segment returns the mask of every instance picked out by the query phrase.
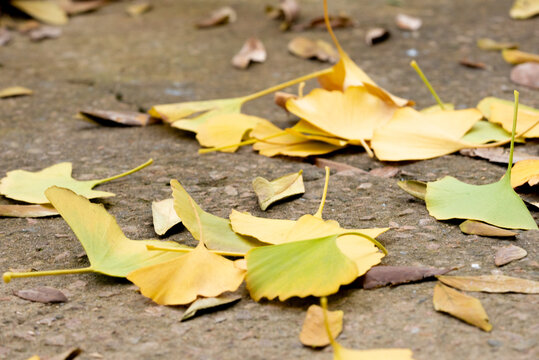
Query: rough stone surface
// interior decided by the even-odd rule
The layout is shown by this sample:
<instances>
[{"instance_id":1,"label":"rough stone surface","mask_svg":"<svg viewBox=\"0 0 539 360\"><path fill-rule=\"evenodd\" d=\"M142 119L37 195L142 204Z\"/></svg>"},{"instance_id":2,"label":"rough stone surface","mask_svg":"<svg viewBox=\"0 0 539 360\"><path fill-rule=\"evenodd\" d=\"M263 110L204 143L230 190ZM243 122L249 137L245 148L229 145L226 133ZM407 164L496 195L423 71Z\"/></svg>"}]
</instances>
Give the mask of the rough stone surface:
<instances>
[{"instance_id":1,"label":"rough stone surface","mask_svg":"<svg viewBox=\"0 0 539 360\"><path fill-rule=\"evenodd\" d=\"M161 125L138 128L112 128L98 126L73 118L81 108L147 110L154 104L243 95L327 66L317 62L299 59L287 53L286 45L298 33L280 33L279 23L264 18L264 5L270 1L227 1L238 11L237 23L206 30L195 30L193 22L223 4L219 1L156 0L152 11L136 19L125 15L126 2L115 2L93 13L72 18L60 38L36 44L18 34L0 53L1 87L22 85L34 90L34 95L0 100L0 173L21 168L34 171L61 161L73 161L76 179L102 178L133 167L153 157L155 164L131 176L99 186L100 190L115 192L117 196L102 201L131 239L154 238L150 202L170 196L169 179L179 179L205 210L226 217L232 209L277 218L293 218L316 211L323 184L323 170L298 159L261 157L246 147L233 154L217 153L197 155L198 144L192 135ZM35 354L49 356L76 346L85 350L79 359L172 359L331 359L330 350L316 351L301 346L298 337L306 310L317 298L253 302L242 286L243 300L231 308L179 323L184 307L158 307L138 293L128 281L92 274L15 280L0 286L0 359L26 359ZM522 49L535 50L539 36L539 18L516 22L508 17L509 3L460 0L405 0L402 8L389 6L385 1L331 1L332 12L345 11L360 23L357 28L336 31L343 46L378 83L398 95L414 99L420 108L434 103L429 93L409 65L408 49L416 49L418 61L444 101L456 103L457 108L474 105L486 95L512 99L511 68L497 52L480 51L474 42L481 37L519 42ZM504 168L481 160L452 155L426 161L389 164L400 168L399 176L385 179L362 173L331 177L324 218L337 220L345 227L384 227L394 220L402 227L379 236L389 252L383 264L459 267L458 275L488 274L496 269L492 259L497 247L514 244L529 250L527 259L503 267L502 274L537 279L537 232L522 232L512 241L463 235L455 222L431 222L424 205L399 189L395 182L400 179L434 180L449 174L471 183L495 182L504 172ZM482 302L495 329L488 334L432 309L433 282L427 282L366 291L352 284L330 298L330 308L345 311L342 345L355 348L410 347L418 360L483 359L535 359L539 357L536 339L538 301L535 295L474 293ZM80 245L61 217L33 220L0 217L0 270L71 268L88 266ZM255 194L248 192L255 176L274 178L303 169L306 193L302 198L276 205L264 213L259 210ZM244 71L231 68L230 59L248 36L257 35L265 44L269 59ZM15 290L45 285L70 291L69 303L48 305L27 302L12 295ZM291 119L267 97L245 105L245 112L268 118L282 126ZM368 171L382 166L359 149L347 149L327 157ZM384 26L393 32L390 40L370 48L362 40L367 27ZM399 31L393 21L399 12L422 18L423 26L417 34ZM321 1L303 1L303 20L321 15ZM522 102L539 108L538 91L518 86ZM489 64L491 70L473 70L457 64L462 57ZM184 230L166 238L193 244L190 235ZM306 35L330 41L326 32L316 30ZM538 154L538 143L530 141L523 149ZM13 203L2 197L0 204Z\"/></svg>"}]
</instances>

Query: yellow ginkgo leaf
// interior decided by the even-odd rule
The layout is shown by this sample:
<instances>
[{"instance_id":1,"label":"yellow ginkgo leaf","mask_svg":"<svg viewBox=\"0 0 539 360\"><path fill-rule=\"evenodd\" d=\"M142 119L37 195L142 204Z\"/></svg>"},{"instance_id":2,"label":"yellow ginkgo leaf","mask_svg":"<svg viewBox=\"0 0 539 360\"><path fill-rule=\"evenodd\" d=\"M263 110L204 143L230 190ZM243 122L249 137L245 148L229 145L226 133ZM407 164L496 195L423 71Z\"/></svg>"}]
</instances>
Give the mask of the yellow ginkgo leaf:
<instances>
[{"instance_id":1,"label":"yellow ginkgo leaf","mask_svg":"<svg viewBox=\"0 0 539 360\"><path fill-rule=\"evenodd\" d=\"M11 5L26 13L36 19L49 24L54 25L63 25L68 22L68 18L66 13L59 4L54 1L45 1L23 0L11 0Z\"/></svg>"},{"instance_id":2,"label":"yellow ginkgo leaf","mask_svg":"<svg viewBox=\"0 0 539 360\"><path fill-rule=\"evenodd\" d=\"M289 99L286 104L287 110L325 132L343 139L359 141L371 139L375 128L385 123L391 118L397 107L384 101L368 92L364 87L352 86L342 91L329 91L322 89L315 89L307 96L297 99Z\"/></svg>"},{"instance_id":3,"label":"yellow ginkgo leaf","mask_svg":"<svg viewBox=\"0 0 539 360\"><path fill-rule=\"evenodd\" d=\"M303 170L298 171L300 172L285 175L272 181L269 181L261 177L254 178L252 185L254 190L257 195L260 208L264 211L272 204L276 202L296 195L303 194L305 191L302 174Z\"/></svg>"},{"instance_id":4,"label":"yellow ginkgo leaf","mask_svg":"<svg viewBox=\"0 0 539 360\"><path fill-rule=\"evenodd\" d=\"M504 129L509 132L512 132L513 116L513 104L499 101L490 103L490 115L488 118L490 122L501 124ZM519 107L518 114L518 120L516 129L516 133L519 134L527 130L539 121L539 110ZM537 125L523 135L526 138L535 138L539 137L539 125Z\"/></svg>"},{"instance_id":5,"label":"yellow ginkgo leaf","mask_svg":"<svg viewBox=\"0 0 539 360\"><path fill-rule=\"evenodd\" d=\"M511 64L519 64L527 62L539 62L539 55L518 50L514 49L505 49L502 51L502 55L505 61Z\"/></svg>"},{"instance_id":6,"label":"yellow ginkgo leaf","mask_svg":"<svg viewBox=\"0 0 539 360\"><path fill-rule=\"evenodd\" d=\"M174 199L170 198L164 200L152 202L152 211L153 223L155 232L159 235L163 235L170 229L181 222L181 220L177 214L174 208Z\"/></svg>"},{"instance_id":7,"label":"yellow ginkgo leaf","mask_svg":"<svg viewBox=\"0 0 539 360\"><path fill-rule=\"evenodd\" d=\"M464 148L473 146L460 140L465 133L478 121L482 118L481 112L476 109L468 109L452 111L451 110L426 113L419 112L409 107L405 107L397 110L390 121L375 130L371 145L378 159L384 161L395 161L428 159L448 154Z\"/></svg>"},{"instance_id":8,"label":"yellow ginkgo leaf","mask_svg":"<svg viewBox=\"0 0 539 360\"><path fill-rule=\"evenodd\" d=\"M196 131L197 135L196 138L202 146L211 147L225 147L219 151L227 152L235 152L239 146L229 146L241 142L245 135L260 123L269 121L262 118L247 115L239 113L232 113L213 116L201 125L197 127Z\"/></svg>"},{"instance_id":9,"label":"yellow ginkgo leaf","mask_svg":"<svg viewBox=\"0 0 539 360\"><path fill-rule=\"evenodd\" d=\"M518 162L513 166L511 174L511 186L514 188L522 185L527 182L531 186L537 185L539 182L539 159L532 159L530 160L523 160Z\"/></svg>"},{"instance_id":10,"label":"yellow ginkgo leaf","mask_svg":"<svg viewBox=\"0 0 539 360\"><path fill-rule=\"evenodd\" d=\"M0 98L16 97L17 96L31 95L33 92L32 90L24 87L18 86L14 86L12 87L11 87L0 89Z\"/></svg>"},{"instance_id":11,"label":"yellow ginkgo leaf","mask_svg":"<svg viewBox=\"0 0 539 360\"><path fill-rule=\"evenodd\" d=\"M141 293L161 305L183 305L188 304L196 300L198 296L209 297L215 297L227 291L235 291L242 284L245 272L234 266L234 262L207 250L201 241L193 251L167 262L138 269L130 273L127 278L140 288Z\"/></svg>"},{"instance_id":12,"label":"yellow ginkgo leaf","mask_svg":"<svg viewBox=\"0 0 539 360\"><path fill-rule=\"evenodd\" d=\"M324 326L324 316L323 309L317 305L312 305L308 308L299 338L303 345L315 347L322 347L330 344L330 340ZM343 317L344 313L340 310L328 311L327 315L330 329L333 336L337 338L342 331L343 323Z\"/></svg>"},{"instance_id":13,"label":"yellow ginkgo leaf","mask_svg":"<svg viewBox=\"0 0 539 360\"><path fill-rule=\"evenodd\" d=\"M510 14L511 18L518 19L525 19L530 18L538 14L539 14L539 0L515 0L510 10Z\"/></svg>"}]
</instances>

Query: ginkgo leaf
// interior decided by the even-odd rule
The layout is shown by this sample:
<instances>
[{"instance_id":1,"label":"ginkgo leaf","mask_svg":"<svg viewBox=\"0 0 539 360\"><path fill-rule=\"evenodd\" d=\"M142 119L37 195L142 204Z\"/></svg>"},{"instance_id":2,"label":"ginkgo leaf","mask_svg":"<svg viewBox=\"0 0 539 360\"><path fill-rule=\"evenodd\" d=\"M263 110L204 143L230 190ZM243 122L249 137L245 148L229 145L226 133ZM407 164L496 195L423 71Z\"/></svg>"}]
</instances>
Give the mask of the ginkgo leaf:
<instances>
[{"instance_id":1,"label":"ginkgo leaf","mask_svg":"<svg viewBox=\"0 0 539 360\"><path fill-rule=\"evenodd\" d=\"M515 49L519 47L518 43L512 42L502 42L498 41L488 38L479 38L476 43L478 47L479 48L483 50L500 51L500 50L509 49Z\"/></svg>"},{"instance_id":2,"label":"ginkgo leaf","mask_svg":"<svg viewBox=\"0 0 539 360\"><path fill-rule=\"evenodd\" d=\"M343 146L338 146L319 141L305 141L294 144L277 144L258 141L253 145L253 149L259 152L260 155L271 157L279 155L304 158L310 156L327 154L343 148Z\"/></svg>"},{"instance_id":3,"label":"ginkgo leaf","mask_svg":"<svg viewBox=\"0 0 539 360\"><path fill-rule=\"evenodd\" d=\"M102 204L92 204L88 199L76 194L70 190L54 186L46 190L47 198L71 228L81 243L87 254L90 266L82 269L74 269L43 271L23 273L4 273L3 278L5 282L9 282L12 278L94 272L116 277L124 277L132 271L139 268L164 262L176 258L182 254L166 251L148 251L146 245L153 245L166 244L170 246L180 247L182 246L174 242L164 242L157 240L130 240L125 236L113 217L107 212Z\"/></svg>"},{"instance_id":4,"label":"ginkgo leaf","mask_svg":"<svg viewBox=\"0 0 539 360\"><path fill-rule=\"evenodd\" d=\"M26 13L36 19L49 24L54 25L63 25L67 23L68 19L66 13L60 6L60 5L53 1L44 1L22 0L12 0L11 5Z\"/></svg>"},{"instance_id":5,"label":"ginkgo leaf","mask_svg":"<svg viewBox=\"0 0 539 360\"><path fill-rule=\"evenodd\" d=\"M204 241L206 246L211 250L219 250L239 252L245 252L254 247L263 245L257 241L237 234L232 230L229 220L208 213L201 209L193 200L177 180L171 180L170 184L172 188L174 201L174 208L185 226L196 240L201 240L200 235L203 230L204 234ZM200 225L198 224L197 217L200 217ZM194 206L190 205L192 201Z\"/></svg>"},{"instance_id":6,"label":"ginkgo leaf","mask_svg":"<svg viewBox=\"0 0 539 360\"><path fill-rule=\"evenodd\" d=\"M391 119L384 125L375 129L371 145L378 159L384 161L418 160L432 158L448 154L473 145L465 143L460 140L483 115L476 109L468 109L452 111L450 110L426 113L419 112L409 107L397 109Z\"/></svg>"},{"instance_id":7,"label":"ginkgo leaf","mask_svg":"<svg viewBox=\"0 0 539 360\"><path fill-rule=\"evenodd\" d=\"M528 62L539 62L539 55L518 50L514 49L505 49L502 51L502 55L505 61L509 63L514 65L516 64L520 64Z\"/></svg>"},{"instance_id":8,"label":"ginkgo leaf","mask_svg":"<svg viewBox=\"0 0 539 360\"><path fill-rule=\"evenodd\" d=\"M192 318L206 312L219 310L225 307L231 306L241 300L241 295L235 294L224 294L216 297L204 298L199 298L192 303L186 310L179 321L184 321Z\"/></svg>"},{"instance_id":9,"label":"ginkgo leaf","mask_svg":"<svg viewBox=\"0 0 539 360\"><path fill-rule=\"evenodd\" d=\"M312 305L308 308L299 338L303 345L315 347L322 347L330 344L330 340L324 326L324 316L323 309L317 305ZM342 332L344 312L340 310L328 311L327 314L329 326L331 330L331 334L336 338Z\"/></svg>"},{"instance_id":10,"label":"ginkgo leaf","mask_svg":"<svg viewBox=\"0 0 539 360\"><path fill-rule=\"evenodd\" d=\"M150 159L149 161L133 169L121 174L108 178L97 180L79 181L71 178L72 164L67 162L57 164L36 172L31 172L23 170L16 170L8 172L6 177L0 179L0 194L12 199L37 204L47 204L49 201L44 193L46 189L52 186L56 186L69 189L89 199L116 196L113 193L93 190L91 189L97 185L129 175L151 164L154 160Z\"/></svg>"},{"instance_id":11,"label":"ginkgo leaf","mask_svg":"<svg viewBox=\"0 0 539 360\"><path fill-rule=\"evenodd\" d=\"M0 89L0 98L16 97L17 96L31 95L33 92L32 90L24 87L18 86L14 86L12 87L11 87Z\"/></svg>"},{"instance_id":12,"label":"ginkgo leaf","mask_svg":"<svg viewBox=\"0 0 539 360\"><path fill-rule=\"evenodd\" d=\"M491 111L491 107L493 104L504 105L512 110L513 110L514 102L512 101L494 97L486 97L479 101L476 107L480 110L485 118L488 119L490 118L492 113ZM531 112L539 112L539 110L527 105L519 103L519 112L523 110ZM511 126L509 126L507 130L511 134ZM520 112L519 114L519 122L520 120ZM512 120L512 113L510 119ZM510 123L512 126L512 122Z\"/></svg>"},{"instance_id":13,"label":"ginkgo leaf","mask_svg":"<svg viewBox=\"0 0 539 360\"><path fill-rule=\"evenodd\" d=\"M269 122L268 120L254 116L250 116L238 113L225 114L214 116L199 126L196 130L196 138L202 146L211 147L225 147L219 151L228 152L234 152L238 149L239 145L235 146L229 146L239 143L249 131L256 127L260 122Z\"/></svg>"},{"instance_id":14,"label":"ginkgo leaf","mask_svg":"<svg viewBox=\"0 0 539 360\"><path fill-rule=\"evenodd\" d=\"M535 294L539 292L539 282L536 281L501 275L464 276L451 276L443 275L438 277L438 279L445 284L458 289L466 291L472 291L494 293L505 293L509 292Z\"/></svg>"},{"instance_id":15,"label":"ginkgo leaf","mask_svg":"<svg viewBox=\"0 0 539 360\"><path fill-rule=\"evenodd\" d=\"M285 175L279 178L269 181L261 177L254 178L252 185L255 192L257 194L258 200L261 210L265 211L270 205L276 202L296 195L303 194L305 191L302 174L303 170L298 171L300 172Z\"/></svg>"},{"instance_id":16,"label":"ginkgo leaf","mask_svg":"<svg viewBox=\"0 0 539 360\"><path fill-rule=\"evenodd\" d=\"M50 205L46 204L44 205L0 205L0 217L44 217L58 215L58 212Z\"/></svg>"},{"instance_id":17,"label":"ginkgo leaf","mask_svg":"<svg viewBox=\"0 0 539 360\"><path fill-rule=\"evenodd\" d=\"M506 130L510 132L512 127L513 108L509 104L501 102L493 102L490 106L490 112L489 121L499 124ZM521 133L528 129L535 124L539 122L539 110L533 109L534 110L522 109L518 109L518 121L516 131L517 133ZM539 126L536 126L523 135L526 138L535 138L539 137Z\"/></svg>"},{"instance_id":18,"label":"ginkgo leaf","mask_svg":"<svg viewBox=\"0 0 539 360\"><path fill-rule=\"evenodd\" d=\"M459 292L438 282L434 288L433 303L435 310L447 313L461 320L478 327L483 330L489 332L492 328L487 315L480 301L476 298Z\"/></svg>"},{"instance_id":19,"label":"ginkgo leaf","mask_svg":"<svg viewBox=\"0 0 539 360\"><path fill-rule=\"evenodd\" d=\"M329 91L322 89L315 89L308 95L298 99L289 99L286 104L287 110L292 113L327 133L345 139L358 141L371 139L375 128L386 123L390 119L398 106L386 102L367 91L366 87L351 86L342 91Z\"/></svg>"},{"instance_id":20,"label":"ginkgo leaf","mask_svg":"<svg viewBox=\"0 0 539 360\"><path fill-rule=\"evenodd\" d=\"M105 126L145 126L153 124L161 120L154 118L147 114L133 111L128 111L89 109L81 110L77 115L77 117L87 121Z\"/></svg>"},{"instance_id":21,"label":"ginkgo leaf","mask_svg":"<svg viewBox=\"0 0 539 360\"><path fill-rule=\"evenodd\" d=\"M459 225L459 227L463 233L468 234L484 236L495 237L513 237L519 234L518 233L501 228L481 222L473 220L467 220Z\"/></svg>"},{"instance_id":22,"label":"ginkgo leaf","mask_svg":"<svg viewBox=\"0 0 539 360\"><path fill-rule=\"evenodd\" d=\"M334 70L331 73L320 76L318 79L322 87L327 90L337 90L342 91L350 86L363 86L372 94L388 102L392 102L397 106L411 105L413 102L393 95L380 87L358 66L353 61L349 56L342 48L332 30L329 19L328 14L327 0L324 0L324 18L327 29L335 45L340 56L339 62L331 68Z\"/></svg>"},{"instance_id":23,"label":"ginkgo leaf","mask_svg":"<svg viewBox=\"0 0 539 360\"><path fill-rule=\"evenodd\" d=\"M467 143L472 144L482 144L487 143L493 141L503 141L507 140L511 138L511 134L512 133L508 132L499 125L491 122L485 121L477 121L473 126L460 140Z\"/></svg>"},{"instance_id":24,"label":"ginkgo leaf","mask_svg":"<svg viewBox=\"0 0 539 360\"><path fill-rule=\"evenodd\" d=\"M152 202L152 211L153 223L155 232L159 235L163 235L170 229L181 222L180 218L177 214L174 208L174 199L170 198L165 200Z\"/></svg>"},{"instance_id":25,"label":"ginkgo leaf","mask_svg":"<svg viewBox=\"0 0 539 360\"><path fill-rule=\"evenodd\" d=\"M515 0L511 8L509 13L511 18L518 19L525 19L530 18L538 14L539 14L539 0Z\"/></svg>"},{"instance_id":26,"label":"ginkgo leaf","mask_svg":"<svg viewBox=\"0 0 539 360\"><path fill-rule=\"evenodd\" d=\"M400 188L408 193L413 196L422 200L425 200L426 191L427 183L421 181L413 180L402 180L404 181L399 181L397 184Z\"/></svg>"},{"instance_id":27,"label":"ginkgo leaf","mask_svg":"<svg viewBox=\"0 0 539 360\"><path fill-rule=\"evenodd\" d=\"M537 185L539 182L539 159L531 159L517 162L513 167L511 173L511 186L514 188L522 185L527 182L531 186Z\"/></svg>"},{"instance_id":28,"label":"ginkgo leaf","mask_svg":"<svg viewBox=\"0 0 539 360\"><path fill-rule=\"evenodd\" d=\"M166 262L138 269L128 274L127 279L139 286L142 294L161 305L181 305L188 304L196 300L198 296L209 297L214 297L228 291L235 291L242 284L245 272L234 266L234 262L211 252L201 242L193 251Z\"/></svg>"}]
</instances>

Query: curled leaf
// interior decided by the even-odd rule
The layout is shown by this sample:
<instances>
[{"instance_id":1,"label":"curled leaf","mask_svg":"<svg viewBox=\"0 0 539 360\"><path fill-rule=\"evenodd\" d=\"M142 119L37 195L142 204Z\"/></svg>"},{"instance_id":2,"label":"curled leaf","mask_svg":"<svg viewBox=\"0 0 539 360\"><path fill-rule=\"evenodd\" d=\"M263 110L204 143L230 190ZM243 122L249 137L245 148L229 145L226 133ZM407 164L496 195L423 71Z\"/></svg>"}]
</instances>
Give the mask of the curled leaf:
<instances>
[{"instance_id":1,"label":"curled leaf","mask_svg":"<svg viewBox=\"0 0 539 360\"><path fill-rule=\"evenodd\" d=\"M363 289L371 289L388 285L396 285L424 280L424 279L433 278L438 275L442 275L452 270L448 268L444 269L433 268L431 267L407 266L375 266L366 272L363 278Z\"/></svg>"},{"instance_id":2,"label":"curled leaf","mask_svg":"<svg viewBox=\"0 0 539 360\"><path fill-rule=\"evenodd\" d=\"M300 12L300 6L296 0L279 0L279 7L267 6L266 9L267 16L273 19L282 19L283 21L280 26L281 30L288 30L298 17Z\"/></svg>"},{"instance_id":3,"label":"curled leaf","mask_svg":"<svg viewBox=\"0 0 539 360\"><path fill-rule=\"evenodd\" d=\"M151 117L147 114L137 112L129 111L93 110L89 109L80 111L78 115L83 119L106 126L146 126L154 123L158 120Z\"/></svg>"},{"instance_id":4,"label":"curled leaf","mask_svg":"<svg viewBox=\"0 0 539 360\"><path fill-rule=\"evenodd\" d=\"M235 10L229 6L225 6L218 9L214 11L206 17L200 20L196 23L196 27L201 28L207 28L222 25L224 25L228 23L232 23L236 21L237 17Z\"/></svg>"},{"instance_id":5,"label":"curled leaf","mask_svg":"<svg viewBox=\"0 0 539 360\"><path fill-rule=\"evenodd\" d=\"M365 40L366 44L372 46L376 44L380 43L390 38L390 33L387 29L379 27L375 27L377 28L372 28L368 29L365 35Z\"/></svg>"},{"instance_id":6,"label":"curled leaf","mask_svg":"<svg viewBox=\"0 0 539 360\"><path fill-rule=\"evenodd\" d=\"M261 177L258 177L253 180L253 188L258 198L258 200L261 210L265 211L270 205L280 200L297 195L302 194L305 192L302 175L302 169L297 173L288 174L274 180L269 181Z\"/></svg>"},{"instance_id":7,"label":"curled leaf","mask_svg":"<svg viewBox=\"0 0 539 360\"><path fill-rule=\"evenodd\" d=\"M422 21L420 18L411 16L404 14L398 14L395 19L396 24L400 29L404 30L415 31L419 30L422 25Z\"/></svg>"},{"instance_id":8,"label":"curled leaf","mask_svg":"<svg viewBox=\"0 0 539 360\"><path fill-rule=\"evenodd\" d=\"M444 275L438 276L438 280L449 286L466 291L470 291L494 293L505 293L509 292L533 294L539 293L539 282L536 281L501 275L464 276L451 276Z\"/></svg>"},{"instance_id":9,"label":"curled leaf","mask_svg":"<svg viewBox=\"0 0 539 360\"><path fill-rule=\"evenodd\" d=\"M513 49L505 49L502 51L502 55L505 61L513 65L529 62L539 62L539 55L525 52L519 50Z\"/></svg>"},{"instance_id":10,"label":"curled leaf","mask_svg":"<svg viewBox=\"0 0 539 360\"><path fill-rule=\"evenodd\" d=\"M500 42L492 39L486 38L481 38L477 40L477 45L480 49L485 50L489 50L498 51L506 49L516 49L518 48L518 44L513 42Z\"/></svg>"},{"instance_id":11,"label":"curled leaf","mask_svg":"<svg viewBox=\"0 0 539 360\"><path fill-rule=\"evenodd\" d=\"M251 62L257 62L261 63L266 60L267 54L264 46L260 40L254 37L249 37L251 38L247 39L243 46L237 54L233 57L232 61L232 65L240 69L246 69Z\"/></svg>"},{"instance_id":12,"label":"curled leaf","mask_svg":"<svg viewBox=\"0 0 539 360\"><path fill-rule=\"evenodd\" d=\"M181 219L177 214L174 208L174 199L171 198L160 201L156 201L152 202L152 209L153 223L155 232L159 235L163 235L170 229L177 224L181 223Z\"/></svg>"},{"instance_id":13,"label":"curled leaf","mask_svg":"<svg viewBox=\"0 0 539 360\"><path fill-rule=\"evenodd\" d=\"M403 181L399 181L397 184L399 187L411 195L422 200L425 200L425 197L427 189L427 183L415 180L405 180Z\"/></svg>"},{"instance_id":14,"label":"curled leaf","mask_svg":"<svg viewBox=\"0 0 539 360\"><path fill-rule=\"evenodd\" d=\"M305 37L296 37L288 43L288 50L293 54L301 58L307 59L311 59L313 58L324 62L337 63L339 55L332 46L328 43L322 40L312 40Z\"/></svg>"},{"instance_id":15,"label":"curled leaf","mask_svg":"<svg viewBox=\"0 0 539 360\"><path fill-rule=\"evenodd\" d=\"M50 287L43 286L33 289L28 289L15 291L14 294L18 297L27 300L35 302L46 303L54 303L67 302L68 300L64 293L57 289Z\"/></svg>"},{"instance_id":16,"label":"curled leaf","mask_svg":"<svg viewBox=\"0 0 539 360\"><path fill-rule=\"evenodd\" d=\"M20 96L30 95L34 92L33 91L27 88L19 86L13 86L15 87L10 87L2 89L0 89L0 98L4 98Z\"/></svg>"}]
</instances>

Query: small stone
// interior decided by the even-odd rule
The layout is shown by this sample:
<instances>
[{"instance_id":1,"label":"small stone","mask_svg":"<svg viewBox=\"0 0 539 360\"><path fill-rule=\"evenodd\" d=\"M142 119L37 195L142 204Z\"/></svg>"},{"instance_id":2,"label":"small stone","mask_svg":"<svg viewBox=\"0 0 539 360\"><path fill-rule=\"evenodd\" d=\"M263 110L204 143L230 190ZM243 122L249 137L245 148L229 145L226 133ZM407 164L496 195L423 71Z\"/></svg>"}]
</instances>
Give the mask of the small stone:
<instances>
[{"instance_id":1,"label":"small stone","mask_svg":"<svg viewBox=\"0 0 539 360\"><path fill-rule=\"evenodd\" d=\"M502 346L502 342L494 339L491 339L487 340L488 345L494 347L498 347Z\"/></svg>"},{"instance_id":2,"label":"small stone","mask_svg":"<svg viewBox=\"0 0 539 360\"><path fill-rule=\"evenodd\" d=\"M481 266L480 265L476 263L472 263L471 266L473 269L481 269Z\"/></svg>"},{"instance_id":3,"label":"small stone","mask_svg":"<svg viewBox=\"0 0 539 360\"><path fill-rule=\"evenodd\" d=\"M425 219L421 219L418 221L418 225L421 226L426 226L428 224L433 222L433 219L429 218L423 218Z\"/></svg>"},{"instance_id":4,"label":"small stone","mask_svg":"<svg viewBox=\"0 0 539 360\"><path fill-rule=\"evenodd\" d=\"M410 57L416 57L418 56L418 52L415 48L411 48L411 49L406 50L406 55Z\"/></svg>"},{"instance_id":5,"label":"small stone","mask_svg":"<svg viewBox=\"0 0 539 360\"><path fill-rule=\"evenodd\" d=\"M229 185L224 187L224 191L227 195L232 196L236 196L238 195L238 191L232 186Z\"/></svg>"},{"instance_id":6,"label":"small stone","mask_svg":"<svg viewBox=\"0 0 539 360\"><path fill-rule=\"evenodd\" d=\"M374 185L371 183L363 183L359 185L358 188L361 189L368 189L372 187Z\"/></svg>"}]
</instances>

